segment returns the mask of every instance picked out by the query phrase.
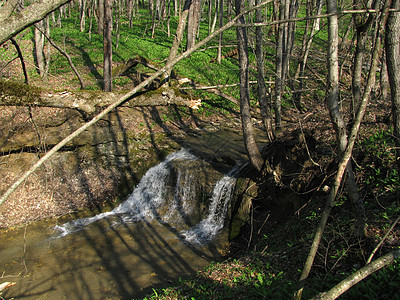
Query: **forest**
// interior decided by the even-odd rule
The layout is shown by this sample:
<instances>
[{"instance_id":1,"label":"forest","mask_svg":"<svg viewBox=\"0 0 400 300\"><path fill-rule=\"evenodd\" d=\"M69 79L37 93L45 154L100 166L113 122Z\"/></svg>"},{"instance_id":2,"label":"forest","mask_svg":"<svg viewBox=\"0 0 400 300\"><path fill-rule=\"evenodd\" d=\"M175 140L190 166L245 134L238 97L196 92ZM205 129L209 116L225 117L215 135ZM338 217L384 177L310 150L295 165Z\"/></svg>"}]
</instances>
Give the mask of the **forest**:
<instances>
[{"instance_id":1,"label":"forest","mask_svg":"<svg viewBox=\"0 0 400 300\"><path fill-rule=\"evenodd\" d=\"M223 259L186 278L149 292L146 299L370 299L397 299L400 285L400 231L398 225L400 216L400 0L369 1L345 0L234 0L3 0L0 5L0 140L1 150L0 165L3 178L0 184L0 229L4 230L49 217L56 217L96 205L97 200L90 204L69 204L24 220L16 211L25 204L13 201L34 186L26 181L45 169L58 152L78 149L89 129L104 127L123 106L153 115L157 106L157 122L132 121L132 128L153 130L163 122L178 131L187 129L192 133L198 130L197 120L223 124L241 134L250 167L247 176L256 187L246 221L239 234L231 239ZM59 120L58 111L68 111L63 131L55 138L46 138L46 129ZM35 158L28 163L15 162L15 172L10 172L14 160L9 156L25 152ZM14 283L0 275L0 298ZM100 192L115 198L114 188L104 185ZM18 141L17 132L31 132ZM79 124L68 125L72 118L80 119ZM135 182L135 178L127 177L122 180ZM260 131L263 147L259 147Z\"/></svg>"}]
</instances>

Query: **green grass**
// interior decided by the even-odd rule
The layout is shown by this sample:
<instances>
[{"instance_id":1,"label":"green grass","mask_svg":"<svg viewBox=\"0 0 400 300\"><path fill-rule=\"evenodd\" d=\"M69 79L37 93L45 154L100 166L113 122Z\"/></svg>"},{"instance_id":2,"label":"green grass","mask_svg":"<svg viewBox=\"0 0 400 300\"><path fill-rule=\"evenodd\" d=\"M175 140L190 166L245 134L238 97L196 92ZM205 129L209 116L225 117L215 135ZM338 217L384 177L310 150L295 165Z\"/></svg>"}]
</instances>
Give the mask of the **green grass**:
<instances>
[{"instance_id":1,"label":"green grass","mask_svg":"<svg viewBox=\"0 0 400 300\"><path fill-rule=\"evenodd\" d=\"M148 296L144 299L232 299L290 299L292 283L286 279L284 273L275 270L267 263L256 258L250 261L235 259L228 263L212 263L205 269L197 274L196 279L182 280L179 281L179 287L175 288L167 288L160 291L154 290L152 295ZM222 269L229 267L229 273L221 274Z\"/></svg>"},{"instance_id":2,"label":"green grass","mask_svg":"<svg viewBox=\"0 0 400 300\"><path fill-rule=\"evenodd\" d=\"M395 138L394 137L392 127L388 130L382 130L375 133L371 136L361 142L361 147L362 145L364 155L368 158L363 166L359 166L358 171L362 172L365 186L371 190L376 189L382 190L386 193L395 193L400 191L400 175L397 167Z\"/></svg>"},{"instance_id":3,"label":"green grass","mask_svg":"<svg viewBox=\"0 0 400 300\"><path fill-rule=\"evenodd\" d=\"M116 38L113 36L113 60L117 62L122 62L138 55L142 56L153 62L160 63L168 57L169 51L172 44L173 35L176 29L177 19L173 17L170 23L171 27L171 35L168 37L161 26L157 27L154 39L151 38L151 29L148 23L148 17L143 10L135 19L132 28L129 28L127 20L122 20L119 33L120 35L118 47L116 49ZM81 32L73 18L62 21L62 27L54 27L52 30L52 38L59 45L65 46L67 51L70 55L74 64L98 69L98 73L102 72L100 66L102 65L103 53L103 45L102 36L94 32L97 24L93 24L91 36L89 36L88 29L88 20L85 32ZM187 77L204 84L233 83L238 81L237 62L230 60L224 60L220 66L216 63L210 64L210 62L216 55L216 48L196 52L186 59L176 65L175 70L180 76ZM52 62L50 71L52 75L64 74L70 72L68 63L60 54L56 53L52 56ZM200 37L203 38L208 34L208 28L202 25L201 30ZM234 39L234 30L226 33L224 37ZM26 38L32 38L31 34ZM185 45L185 39L182 44Z\"/></svg>"}]
</instances>

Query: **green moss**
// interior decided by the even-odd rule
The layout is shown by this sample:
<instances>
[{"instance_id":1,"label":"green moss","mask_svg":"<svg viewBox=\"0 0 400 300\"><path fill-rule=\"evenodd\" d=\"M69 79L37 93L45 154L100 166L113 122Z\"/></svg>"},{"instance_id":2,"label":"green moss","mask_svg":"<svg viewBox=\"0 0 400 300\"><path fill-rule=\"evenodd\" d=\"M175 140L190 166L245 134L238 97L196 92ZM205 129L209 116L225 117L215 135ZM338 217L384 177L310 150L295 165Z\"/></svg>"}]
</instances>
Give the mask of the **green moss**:
<instances>
[{"instance_id":1,"label":"green moss","mask_svg":"<svg viewBox=\"0 0 400 300\"><path fill-rule=\"evenodd\" d=\"M22 104L22 99L25 105L32 103L38 102L40 99L41 90L37 87L12 81L0 80L0 93L3 98L11 97L13 100L15 105L19 105ZM8 103L11 104L13 103Z\"/></svg>"}]
</instances>

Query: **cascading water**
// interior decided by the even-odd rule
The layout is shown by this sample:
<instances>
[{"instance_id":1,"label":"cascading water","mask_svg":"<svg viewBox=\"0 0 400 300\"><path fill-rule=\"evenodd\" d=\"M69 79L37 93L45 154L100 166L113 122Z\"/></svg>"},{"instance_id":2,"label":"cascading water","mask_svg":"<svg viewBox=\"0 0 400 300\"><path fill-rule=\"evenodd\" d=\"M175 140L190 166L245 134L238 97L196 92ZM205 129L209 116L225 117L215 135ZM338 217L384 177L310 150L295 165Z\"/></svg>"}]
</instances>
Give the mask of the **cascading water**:
<instances>
[{"instance_id":1,"label":"cascading water","mask_svg":"<svg viewBox=\"0 0 400 300\"><path fill-rule=\"evenodd\" d=\"M75 220L55 227L60 232L58 237L64 236L76 231L83 229L92 223L104 218L113 218L113 225L117 224L141 221L150 221L154 219L158 220L162 224L190 223L187 219L191 212L196 208L193 204L196 200L196 183L195 176L191 170L180 169L176 170L171 164L175 161L196 161L200 159L190 153L185 148L171 154L162 162L149 170L143 177L128 199L110 212L102 213L92 217ZM212 193L208 210L206 217L196 224L192 224L188 229L180 230L183 239L192 244L201 245L211 241L224 226L225 219L236 181L235 175L239 172L236 166L229 174L222 177L215 185ZM170 183L171 177L176 177L176 183L172 187ZM169 200L168 193L172 194L172 201Z\"/></svg>"},{"instance_id":2,"label":"cascading water","mask_svg":"<svg viewBox=\"0 0 400 300\"><path fill-rule=\"evenodd\" d=\"M200 245L208 242L223 228L226 214L228 209L229 202L232 196L232 195L236 181L235 175L237 175L238 168L234 168L230 173L222 178L216 185L213 192L208 214L206 218L199 223L188 230L182 233L186 240L190 243Z\"/></svg>"}]
</instances>

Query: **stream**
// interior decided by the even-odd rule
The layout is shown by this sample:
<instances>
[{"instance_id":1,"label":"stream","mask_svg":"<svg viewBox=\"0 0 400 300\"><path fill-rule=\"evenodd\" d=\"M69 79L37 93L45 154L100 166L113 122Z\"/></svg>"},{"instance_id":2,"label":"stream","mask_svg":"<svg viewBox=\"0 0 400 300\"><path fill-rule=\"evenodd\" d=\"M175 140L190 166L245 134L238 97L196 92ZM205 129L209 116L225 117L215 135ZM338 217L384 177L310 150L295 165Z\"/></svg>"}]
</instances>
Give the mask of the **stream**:
<instances>
[{"instance_id":1,"label":"stream","mask_svg":"<svg viewBox=\"0 0 400 300\"><path fill-rule=\"evenodd\" d=\"M148 170L126 201L110 211L91 216L76 219L72 216L41 221L21 228L6 230L0 233L0 259L1 283L6 281L15 282L14 286L3 292L2 297L18 299L129 299L142 297L156 287L162 287L196 272L214 260L218 260L227 242L226 223L225 219L239 170L238 164L224 174L203 166L203 160L186 148L182 149L169 155L163 162ZM214 134L188 140L187 145L207 154L208 159L223 154L233 161L243 161L244 151L240 143L235 147L230 144L241 140L239 136L230 136L224 133L222 139ZM200 185L198 178L202 176L210 179L215 176L209 192ZM205 202L194 205L194 199L200 194L205 196ZM236 152L229 154L226 149Z\"/></svg>"}]
</instances>

